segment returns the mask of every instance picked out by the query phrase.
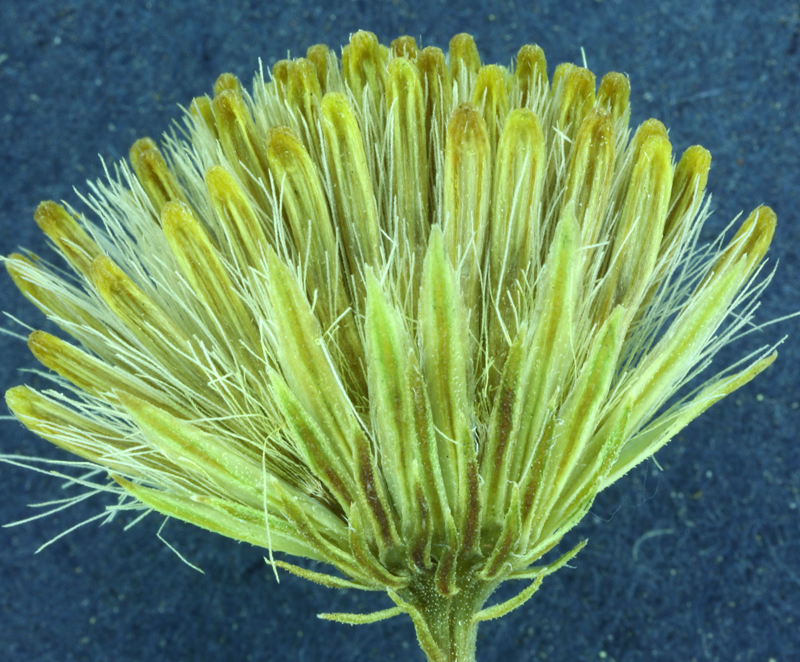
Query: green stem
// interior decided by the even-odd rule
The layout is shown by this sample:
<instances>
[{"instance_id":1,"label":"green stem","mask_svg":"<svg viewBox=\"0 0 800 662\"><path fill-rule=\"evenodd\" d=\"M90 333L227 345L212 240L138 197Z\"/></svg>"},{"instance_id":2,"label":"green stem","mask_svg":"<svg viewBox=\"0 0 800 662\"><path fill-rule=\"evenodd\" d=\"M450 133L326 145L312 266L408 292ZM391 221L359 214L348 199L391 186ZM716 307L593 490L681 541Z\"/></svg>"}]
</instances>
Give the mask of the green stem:
<instances>
[{"instance_id":1,"label":"green stem","mask_svg":"<svg viewBox=\"0 0 800 662\"><path fill-rule=\"evenodd\" d=\"M428 658L428 662L475 662L477 630L479 622L474 618L498 584L478 580L470 582L454 595L444 596L436 589L432 575L410 586L402 597L415 625L419 642Z\"/></svg>"}]
</instances>

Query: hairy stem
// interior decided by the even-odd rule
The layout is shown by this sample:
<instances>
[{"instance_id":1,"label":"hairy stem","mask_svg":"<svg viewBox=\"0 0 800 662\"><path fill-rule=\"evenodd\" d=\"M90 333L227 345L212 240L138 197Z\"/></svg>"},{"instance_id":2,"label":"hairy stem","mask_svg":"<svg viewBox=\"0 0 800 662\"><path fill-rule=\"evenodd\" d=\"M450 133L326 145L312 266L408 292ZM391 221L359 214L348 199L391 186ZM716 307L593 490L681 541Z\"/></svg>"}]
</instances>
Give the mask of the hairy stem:
<instances>
[{"instance_id":1,"label":"hairy stem","mask_svg":"<svg viewBox=\"0 0 800 662\"><path fill-rule=\"evenodd\" d=\"M435 576L432 574L421 577L406 590L402 598L413 620L419 641L430 662L474 662L476 658L476 640L479 621L476 616L488 598L497 586L496 582L488 582L475 578L457 583L463 587L454 594L444 595L438 589Z\"/></svg>"}]
</instances>

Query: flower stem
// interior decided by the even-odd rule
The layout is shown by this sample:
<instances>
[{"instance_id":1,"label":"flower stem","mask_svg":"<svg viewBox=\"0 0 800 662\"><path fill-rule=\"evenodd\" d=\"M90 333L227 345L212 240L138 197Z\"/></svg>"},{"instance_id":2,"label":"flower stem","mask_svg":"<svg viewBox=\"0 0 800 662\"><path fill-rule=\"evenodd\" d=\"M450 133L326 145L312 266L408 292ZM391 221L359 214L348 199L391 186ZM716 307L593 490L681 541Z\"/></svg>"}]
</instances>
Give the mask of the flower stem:
<instances>
[{"instance_id":1,"label":"flower stem","mask_svg":"<svg viewBox=\"0 0 800 662\"><path fill-rule=\"evenodd\" d=\"M423 581L415 582L404 597L416 629L419 642L426 654L429 662L475 662L478 621L476 616L497 585L493 582L474 580L469 582L455 594L443 595L437 590L433 575Z\"/></svg>"}]
</instances>

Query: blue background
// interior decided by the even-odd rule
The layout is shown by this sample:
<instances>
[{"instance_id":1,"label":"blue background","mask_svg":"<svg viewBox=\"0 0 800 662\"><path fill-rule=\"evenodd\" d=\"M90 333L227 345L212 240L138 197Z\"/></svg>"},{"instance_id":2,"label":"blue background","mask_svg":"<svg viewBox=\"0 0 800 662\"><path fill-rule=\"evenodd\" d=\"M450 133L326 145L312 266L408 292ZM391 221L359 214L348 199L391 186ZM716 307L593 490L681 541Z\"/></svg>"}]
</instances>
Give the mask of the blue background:
<instances>
[{"instance_id":1,"label":"blue background","mask_svg":"<svg viewBox=\"0 0 800 662\"><path fill-rule=\"evenodd\" d=\"M247 83L262 57L265 67L318 41L338 48L358 28L372 29L384 43L403 33L445 49L452 34L466 30L475 36L484 62L508 63L522 43L535 42L544 47L551 70L560 61L581 61L581 46L594 72L623 71L631 77L634 125L653 115L666 123L676 153L699 141L715 156L709 180L716 210L703 236L711 240L736 214L766 202L775 208L780 222L769 259L781 261L776 278L763 297L761 321L800 309L800 216L798 170L800 147L800 19L796 2L584 0L454 3L441 0L377 2L133 2L5 0L0 5L0 252L7 254L19 246L49 254L30 215L42 198L79 202L72 188L103 175L98 153L109 163L124 157L136 137L161 135L192 96L210 91L217 74L231 70ZM768 328L722 354L720 363L793 332L770 371L698 419L657 456L663 472L649 462L604 492L571 540L591 540L572 566L549 578L528 606L480 629L478 660L791 662L800 659L800 467L797 320ZM374 594L335 592L283 574L278 586L258 550L172 521L162 535L205 575L188 568L155 536L162 519L154 514L126 533L121 519L101 527L90 523L34 556L39 545L100 510L102 504L91 500L49 518L0 531L0 659L12 662L239 660L359 661L422 660L408 619L352 628L315 619L320 611L369 611L390 606L387 598ZM33 514L25 504L65 496L58 480L0 464L0 522L10 522ZM0 421L0 452L55 457L58 452L11 420ZM19 370L35 366L22 341L2 335L2 387L40 380ZM0 273L2 308L37 327L43 321Z\"/></svg>"}]
</instances>

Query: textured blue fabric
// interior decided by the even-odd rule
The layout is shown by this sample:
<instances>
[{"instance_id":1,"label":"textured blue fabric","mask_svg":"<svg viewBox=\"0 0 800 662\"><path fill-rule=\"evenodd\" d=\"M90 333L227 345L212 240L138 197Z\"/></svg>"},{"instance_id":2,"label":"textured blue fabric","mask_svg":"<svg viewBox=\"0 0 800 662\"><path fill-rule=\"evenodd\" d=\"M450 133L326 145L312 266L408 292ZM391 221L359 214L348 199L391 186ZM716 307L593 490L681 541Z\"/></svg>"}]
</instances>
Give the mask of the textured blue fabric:
<instances>
[{"instance_id":1,"label":"textured blue fabric","mask_svg":"<svg viewBox=\"0 0 800 662\"><path fill-rule=\"evenodd\" d=\"M160 135L194 95L209 91L218 73L229 70L248 82L261 56L265 69L288 52L300 56L311 43L345 44L351 31L370 28L385 42L403 33L444 49L453 33L474 33L484 61L507 64L524 42L542 45L551 67L564 60L581 62L581 46L597 75L616 69L631 76L634 124L654 115L667 124L676 153L697 142L714 154L709 186L716 211L703 235L710 240L738 213L765 202L776 210L779 224L769 260L781 262L775 281L763 296L762 321L800 309L800 183L797 176L800 148L800 20L796 4L763 0L734 4L713 0L642 2L637 0L474 2L415 1L298 3L228 1L159 2L4 0L0 6L0 250L4 255L21 246L52 256L30 215L42 198L80 202L71 188L103 175L99 154L108 163L123 157L136 137ZM528 606L480 629L479 661L788 661L800 659L800 446L799 325L793 320L751 336L723 354L721 361L792 332L777 361L765 374L696 421L657 456L663 473L651 461L600 495L591 514L569 539L589 536L589 545L571 565L550 578ZM0 530L0 659L12 662L136 662L305 660L310 661L423 660L407 618L353 628L315 619L320 611L370 611L390 606L387 598L372 594L335 592L283 574L278 586L259 550L171 521L161 535L205 575L188 568L156 536L162 518L151 516L126 533L123 518L102 527L90 523L33 556L38 546L101 510L101 496L43 520ZM0 523L35 514L25 504L66 496L57 479L0 464ZM1 384L43 383L36 374L19 372L36 364L20 339L2 335ZM58 452L11 420L0 420L0 452L56 457ZM1 273L2 308L35 327L43 322ZM2 325L23 334L27 332L7 319Z\"/></svg>"}]
</instances>

